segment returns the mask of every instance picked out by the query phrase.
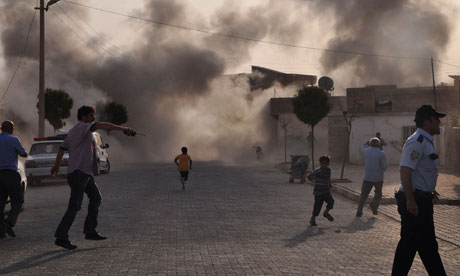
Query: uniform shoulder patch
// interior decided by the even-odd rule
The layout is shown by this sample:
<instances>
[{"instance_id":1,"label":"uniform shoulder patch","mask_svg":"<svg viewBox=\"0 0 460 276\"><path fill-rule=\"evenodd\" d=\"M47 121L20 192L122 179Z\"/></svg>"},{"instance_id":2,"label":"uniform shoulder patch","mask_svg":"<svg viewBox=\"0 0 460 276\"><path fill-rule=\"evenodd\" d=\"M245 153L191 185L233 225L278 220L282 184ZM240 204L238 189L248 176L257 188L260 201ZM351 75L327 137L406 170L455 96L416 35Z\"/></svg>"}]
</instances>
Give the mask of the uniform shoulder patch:
<instances>
[{"instance_id":1,"label":"uniform shoulder patch","mask_svg":"<svg viewBox=\"0 0 460 276\"><path fill-rule=\"evenodd\" d=\"M412 152L410 156L411 160L413 160L413 161L419 158L420 156L420 154L416 151L415 150L413 151Z\"/></svg>"},{"instance_id":2,"label":"uniform shoulder patch","mask_svg":"<svg viewBox=\"0 0 460 276\"><path fill-rule=\"evenodd\" d=\"M422 143L424 139L424 136L423 135L419 135L417 139L418 142Z\"/></svg>"}]
</instances>

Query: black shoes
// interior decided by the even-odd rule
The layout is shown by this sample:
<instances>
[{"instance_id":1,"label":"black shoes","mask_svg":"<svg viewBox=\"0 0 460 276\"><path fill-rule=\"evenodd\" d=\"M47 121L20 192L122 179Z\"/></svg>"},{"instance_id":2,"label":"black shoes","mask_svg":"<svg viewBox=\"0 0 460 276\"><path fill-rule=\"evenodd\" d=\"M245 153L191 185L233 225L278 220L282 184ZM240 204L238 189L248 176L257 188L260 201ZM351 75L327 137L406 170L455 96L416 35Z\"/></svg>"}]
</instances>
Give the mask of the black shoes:
<instances>
[{"instance_id":1,"label":"black shoes","mask_svg":"<svg viewBox=\"0 0 460 276\"><path fill-rule=\"evenodd\" d=\"M5 221L4 223L5 225L5 229L7 234L12 237L16 237L15 233L12 228L12 227L9 222Z\"/></svg>"},{"instance_id":2,"label":"black shoes","mask_svg":"<svg viewBox=\"0 0 460 276\"><path fill-rule=\"evenodd\" d=\"M324 214L322 215L330 221L334 221L334 218L329 214Z\"/></svg>"},{"instance_id":3,"label":"black shoes","mask_svg":"<svg viewBox=\"0 0 460 276\"><path fill-rule=\"evenodd\" d=\"M317 226L316 221L315 223L315 219L311 219L310 221L310 225L313 226Z\"/></svg>"},{"instance_id":4,"label":"black shoes","mask_svg":"<svg viewBox=\"0 0 460 276\"><path fill-rule=\"evenodd\" d=\"M363 213L361 212L357 212L356 215L356 217L362 217Z\"/></svg>"},{"instance_id":5,"label":"black shoes","mask_svg":"<svg viewBox=\"0 0 460 276\"><path fill-rule=\"evenodd\" d=\"M55 245L62 247L69 250L73 250L77 248L77 246L73 244L68 240L58 239L55 240ZM87 234L85 235L85 239L90 240L104 240L108 238L106 237L104 237L100 235L100 234L96 232L96 233Z\"/></svg>"},{"instance_id":6,"label":"black shoes","mask_svg":"<svg viewBox=\"0 0 460 276\"><path fill-rule=\"evenodd\" d=\"M378 213L377 209L371 208L371 210L373 214L374 215L378 215Z\"/></svg>"},{"instance_id":7,"label":"black shoes","mask_svg":"<svg viewBox=\"0 0 460 276\"><path fill-rule=\"evenodd\" d=\"M77 248L77 246L73 244L68 240L56 239L55 241L55 245L62 247L69 250L73 250Z\"/></svg>"},{"instance_id":8,"label":"black shoes","mask_svg":"<svg viewBox=\"0 0 460 276\"><path fill-rule=\"evenodd\" d=\"M99 233L95 232L97 233L93 233L87 234L85 235L85 239L90 240L104 240L108 238L103 236L102 237Z\"/></svg>"}]
</instances>

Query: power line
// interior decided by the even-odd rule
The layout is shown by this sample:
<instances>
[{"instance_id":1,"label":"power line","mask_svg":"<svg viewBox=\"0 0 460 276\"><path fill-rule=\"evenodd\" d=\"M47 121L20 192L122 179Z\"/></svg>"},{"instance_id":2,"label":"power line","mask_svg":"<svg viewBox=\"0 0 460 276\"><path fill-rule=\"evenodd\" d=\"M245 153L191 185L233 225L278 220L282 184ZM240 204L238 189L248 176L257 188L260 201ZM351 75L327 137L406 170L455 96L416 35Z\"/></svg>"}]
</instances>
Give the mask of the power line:
<instances>
[{"instance_id":1,"label":"power line","mask_svg":"<svg viewBox=\"0 0 460 276\"><path fill-rule=\"evenodd\" d=\"M263 40L245 37L240 36L201 29L194 28L178 25L162 22L150 19L143 18L135 16L112 11L91 6L67 0L62 1L72 4L103 12L125 17L133 19L140 20L156 24L184 30L193 31L212 35L243 40L274 45L294 48L307 49L312 50L329 52L341 54L346 54L379 57L384 58L403 59L416 60L429 61L431 58L389 55L370 53L357 52L323 48L305 46L285 43Z\"/></svg>"},{"instance_id":2,"label":"power line","mask_svg":"<svg viewBox=\"0 0 460 276\"><path fill-rule=\"evenodd\" d=\"M68 17L69 17L71 21L85 33L91 40L95 41L95 43L99 44L102 49L108 53L108 54L113 55L113 54L118 55L118 53L112 48L106 46L103 40L105 40L103 35L102 35L95 30L72 9L70 5L69 6L70 10L75 14L78 19L82 22L92 31L97 35L95 36L93 35L83 27L81 27L73 17L62 8L60 4L55 5ZM124 53L123 49L120 48L109 41L109 43L113 45L119 51L123 54Z\"/></svg>"},{"instance_id":3,"label":"power line","mask_svg":"<svg viewBox=\"0 0 460 276\"><path fill-rule=\"evenodd\" d=\"M57 18L68 28L76 35L77 35L80 40L84 43L85 43L86 39L81 36L81 34L76 31L70 26L66 22L66 21L61 18L54 10L51 10L56 18ZM111 56L111 54L107 53L109 54L108 58L113 62L118 64L122 62L121 61ZM96 51L98 51L100 52L98 47L95 47Z\"/></svg>"},{"instance_id":4,"label":"power line","mask_svg":"<svg viewBox=\"0 0 460 276\"><path fill-rule=\"evenodd\" d=\"M100 49L101 49L106 52L109 56L113 56L113 53L109 51L109 49L103 44L105 43L100 42L98 38L93 36L86 30L78 24L74 18L70 16L67 12L62 9L60 5L56 5L61 11L64 15L68 17L73 24L77 27L84 36L88 37L90 41L94 41L96 45L96 49L99 49L98 45L100 45Z\"/></svg>"},{"instance_id":5,"label":"power line","mask_svg":"<svg viewBox=\"0 0 460 276\"><path fill-rule=\"evenodd\" d=\"M460 68L460 66L452 64L439 60L434 60L434 61L448 65L453 67Z\"/></svg>"},{"instance_id":6,"label":"power line","mask_svg":"<svg viewBox=\"0 0 460 276\"><path fill-rule=\"evenodd\" d=\"M13 73L6 89L1 99L0 98L0 102L2 102L8 92L11 85L20 66L21 62L26 50L28 43L30 35L35 18L36 14L36 10L35 9L27 34L24 46L18 61L18 63Z\"/></svg>"}]
</instances>

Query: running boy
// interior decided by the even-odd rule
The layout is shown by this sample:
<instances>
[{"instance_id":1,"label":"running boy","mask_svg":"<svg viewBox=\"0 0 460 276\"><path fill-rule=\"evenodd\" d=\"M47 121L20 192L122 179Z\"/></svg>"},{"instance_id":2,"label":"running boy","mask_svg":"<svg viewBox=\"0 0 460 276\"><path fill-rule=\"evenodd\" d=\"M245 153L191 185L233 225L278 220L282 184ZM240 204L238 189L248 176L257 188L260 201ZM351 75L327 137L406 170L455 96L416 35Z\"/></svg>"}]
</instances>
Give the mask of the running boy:
<instances>
[{"instance_id":1,"label":"running boy","mask_svg":"<svg viewBox=\"0 0 460 276\"><path fill-rule=\"evenodd\" d=\"M328 213L332 208L333 210L334 200L331 194L331 169L328 167L330 159L327 155L319 157L320 164L320 168L317 169L311 172L308 177L309 180L314 182L314 191L315 199L313 212L310 221L310 226L317 226L315 219L319 214L321 210L324 200L327 204L326 209L323 214L329 221L333 221L335 219Z\"/></svg>"},{"instance_id":2,"label":"running boy","mask_svg":"<svg viewBox=\"0 0 460 276\"><path fill-rule=\"evenodd\" d=\"M191 157L187 154L187 150L186 146L181 148L182 153L176 157L174 161L177 166L181 176L180 180L182 184L183 190L185 190L185 183L188 179L189 170L193 169L192 168L192 162Z\"/></svg>"}]
</instances>

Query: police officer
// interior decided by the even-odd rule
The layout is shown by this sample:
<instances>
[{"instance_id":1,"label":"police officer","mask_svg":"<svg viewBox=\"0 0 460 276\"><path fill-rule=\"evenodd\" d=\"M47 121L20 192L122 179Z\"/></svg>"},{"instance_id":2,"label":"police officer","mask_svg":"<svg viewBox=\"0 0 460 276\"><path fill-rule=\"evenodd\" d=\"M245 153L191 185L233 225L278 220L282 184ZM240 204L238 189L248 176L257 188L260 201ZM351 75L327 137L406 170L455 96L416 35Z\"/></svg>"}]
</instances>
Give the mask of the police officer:
<instances>
[{"instance_id":1,"label":"police officer","mask_svg":"<svg viewBox=\"0 0 460 276\"><path fill-rule=\"evenodd\" d=\"M12 228L15 226L17 219L24 201L24 189L21 184L21 178L18 172L18 155L22 157L27 157L26 151L17 137L13 136L14 124L12 121L3 121L1 127L2 132L0 135L0 239L5 238L7 233L10 237L15 237L15 234ZM6 220L4 222L4 210L8 196L10 196L11 204L11 209Z\"/></svg>"},{"instance_id":2,"label":"police officer","mask_svg":"<svg viewBox=\"0 0 460 276\"><path fill-rule=\"evenodd\" d=\"M400 168L401 184L399 190L395 195L401 219L401 237L396 249L392 271L392 275L407 275L413 262L414 257L417 251L429 275L441 276L446 274L438 250L438 245L436 240L433 217L433 203L439 202L439 195L435 189L438 175L437 164L438 156L435 151L433 135L440 134L440 119L446 115L438 112L430 105L423 105L416 111L415 120L417 131L408 138L404 146L400 162Z\"/></svg>"}]
</instances>

